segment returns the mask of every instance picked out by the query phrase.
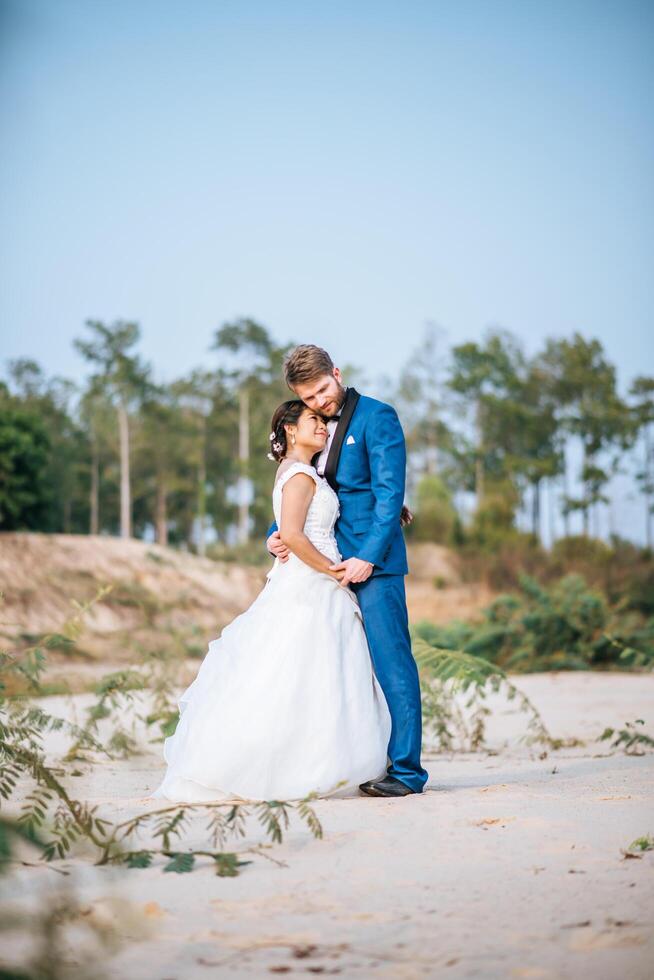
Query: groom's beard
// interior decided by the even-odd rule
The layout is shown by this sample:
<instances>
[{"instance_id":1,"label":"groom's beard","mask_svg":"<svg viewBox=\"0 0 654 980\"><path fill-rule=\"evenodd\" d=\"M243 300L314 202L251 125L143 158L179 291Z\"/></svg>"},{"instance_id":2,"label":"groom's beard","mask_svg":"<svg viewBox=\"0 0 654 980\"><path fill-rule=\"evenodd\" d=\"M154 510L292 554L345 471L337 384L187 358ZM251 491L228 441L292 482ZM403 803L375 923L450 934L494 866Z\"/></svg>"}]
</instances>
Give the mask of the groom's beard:
<instances>
[{"instance_id":1,"label":"groom's beard","mask_svg":"<svg viewBox=\"0 0 654 980\"><path fill-rule=\"evenodd\" d=\"M335 406L329 414L324 412L322 414L327 418L332 418L336 417L337 413L340 412L344 404L346 397L346 391L345 387L339 385L339 391L334 401Z\"/></svg>"}]
</instances>

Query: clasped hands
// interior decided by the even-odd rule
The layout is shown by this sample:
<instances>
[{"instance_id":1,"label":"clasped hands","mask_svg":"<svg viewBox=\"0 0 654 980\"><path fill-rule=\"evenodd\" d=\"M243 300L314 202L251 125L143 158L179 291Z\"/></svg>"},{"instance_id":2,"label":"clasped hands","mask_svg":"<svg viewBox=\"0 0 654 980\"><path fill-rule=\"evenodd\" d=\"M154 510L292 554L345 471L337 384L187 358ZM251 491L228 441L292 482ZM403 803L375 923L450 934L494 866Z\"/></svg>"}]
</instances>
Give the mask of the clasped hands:
<instances>
[{"instance_id":1,"label":"clasped hands","mask_svg":"<svg viewBox=\"0 0 654 980\"><path fill-rule=\"evenodd\" d=\"M372 563L358 558L353 557L329 566L329 571L339 582L341 586L346 587L350 582L357 583L366 581L372 573L374 567ZM272 533L267 540L268 550L278 558L282 563L288 560L291 551L282 541L278 531Z\"/></svg>"},{"instance_id":2,"label":"clasped hands","mask_svg":"<svg viewBox=\"0 0 654 980\"><path fill-rule=\"evenodd\" d=\"M351 582L356 583L365 582L371 575L374 567L373 563L355 557L351 557L338 563L331 565L329 570L337 574L342 573L342 577L339 576L340 585L344 587Z\"/></svg>"}]
</instances>

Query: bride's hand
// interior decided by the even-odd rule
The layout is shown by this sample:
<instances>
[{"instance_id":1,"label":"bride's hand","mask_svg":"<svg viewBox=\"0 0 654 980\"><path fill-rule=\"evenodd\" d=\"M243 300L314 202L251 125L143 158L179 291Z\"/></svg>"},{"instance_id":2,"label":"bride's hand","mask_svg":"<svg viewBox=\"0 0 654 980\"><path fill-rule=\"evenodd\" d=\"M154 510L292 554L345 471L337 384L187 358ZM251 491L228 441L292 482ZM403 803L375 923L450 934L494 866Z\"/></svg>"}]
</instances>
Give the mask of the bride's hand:
<instances>
[{"instance_id":1,"label":"bride's hand","mask_svg":"<svg viewBox=\"0 0 654 980\"><path fill-rule=\"evenodd\" d=\"M344 571L344 584L365 582L371 576L374 566L371 562L354 557L352 557L330 566L331 571Z\"/></svg>"},{"instance_id":2,"label":"bride's hand","mask_svg":"<svg viewBox=\"0 0 654 980\"><path fill-rule=\"evenodd\" d=\"M274 531L268 538L266 543L268 551L279 559L282 563L287 561L290 555L290 552L287 546L282 542L279 531Z\"/></svg>"}]
</instances>

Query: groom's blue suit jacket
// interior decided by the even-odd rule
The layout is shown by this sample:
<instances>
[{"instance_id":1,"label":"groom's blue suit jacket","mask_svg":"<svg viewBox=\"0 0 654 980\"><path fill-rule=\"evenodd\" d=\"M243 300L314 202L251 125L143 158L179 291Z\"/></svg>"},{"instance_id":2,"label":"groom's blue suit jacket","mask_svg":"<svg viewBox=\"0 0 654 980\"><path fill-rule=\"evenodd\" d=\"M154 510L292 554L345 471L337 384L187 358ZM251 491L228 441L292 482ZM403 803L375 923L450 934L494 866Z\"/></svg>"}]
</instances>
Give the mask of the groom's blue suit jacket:
<instances>
[{"instance_id":1,"label":"groom's blue suit jacket","mask_svg":"<svg viewBox=\"0 0 654 980\"><path fill-rule=\"evenodd\" d=\"M405 490L406 450L404 436L396 411L390 405L360 394L350 387L332 441L324 475L339 497L340 515L335 527L337 543L343 559L355 557L374 563L373 575L406 575L408 570L405 544L400 522ZM266 536L278 529L275 521Z\"/></svg>"}]
</instances>

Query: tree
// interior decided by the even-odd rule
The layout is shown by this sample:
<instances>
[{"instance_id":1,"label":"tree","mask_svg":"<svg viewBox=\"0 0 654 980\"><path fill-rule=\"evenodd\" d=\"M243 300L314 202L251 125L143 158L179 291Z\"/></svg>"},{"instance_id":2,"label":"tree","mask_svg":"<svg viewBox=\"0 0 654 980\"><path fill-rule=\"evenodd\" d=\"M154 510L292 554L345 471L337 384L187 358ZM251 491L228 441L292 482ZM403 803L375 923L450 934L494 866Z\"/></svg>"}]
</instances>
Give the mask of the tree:
<instances>
[{"instance_id":1,"label":"tree","mask_svg":"<svg viewBox=\"0 0 654 980\"><path fill-rule=\"evenodd\" d=\"M187 495L190 490L189 482L184 482L182 473L185 466L185 444L181 410L169 386L159 386L150 390L142 402L132 444L139 447L135 454L136 464L132 469L136 518L143 524L151 521L154 526L156 542L163 546L168 545L169 517L169 499L172 492L181 488Z\"/></svg>"},{"instance_id":2,"label":"tree","mask_svg":"<svg viewBox=\"0 0 654 980\"><path fill-rule=\"evenodd\" d=\"M468 530L469 538L474 544L489 552L497 551L506 541L516 537L516 513L519 503L519 495L514 482L507 478L499 479L493 475L487 480L484 497L480 506L476 508L471 524Z\"/></svg>"},{"instance_id":3,"label":"tree","mask_svg":"<svg viewBox=\"0 0 654 980\"><path fill-rule=\"evenodd\" d=\"M47 469L50 447L46 428L39 416L21 406L10 395L5 385L0 390L0 529L5 531L42 529L47 519L51 503L51 488L47 478Z\"/></svg>"},{"instance_id":4,"label":"tree","mask_svg":"<svg viewBox=\"0 0 654 980\"><path fill-rule=\"evenodd\" d=\"M569 340L549 340L540 360L543 367L549 374L549 386L561 410L560 421L565 431L580 441L582 453L580 472L581 494L574 497L567 489L564 501L564 513L580 511L582 515L584 535L589 533L590 514L601 503L607 503L605 488L612 475L616 471L620 452L629 447L633 440L633 424L627 407L617 393L615 367L607 361L603 347L597 339L587 340L577 333Z\"/></svg>"},{"instance_id":5,"label":"tree","mask_svg":"<svg viewBox=\"0 0 654 980\"><path fill-rule=\"evenodd\" d=\"M211 349L226 354L232 365L220 372L221 377L234 387L238 404L238 451L239 473L237 485L238 507L238 540L241 545L248 541L250 533L250 516L252 493L255 483L252 464L251 445L253 430L261 437L264 431L261 423L267 426L272 413L270 401L274 391L291 398L288 393L284 393L281 378L282 359L286 349L277 347L270 337L266 328L250 319L245 318L226 323L216 331ZM253 427L252 423L255 412L259 426ZM264 447L268 448L266 431Z\"/></svg>"},{"instance_id":6,"label":"tree","mask_svg":"<svg viewBox=\"0 0 654 980\"><path fill-rule=\"evenodd\" d=\"M445 483L437 474L426 474L421 477L416 490L416 512L415 521L410 525L412 538L417 541L427 541L442 544L451 544L454 536L458 520L456 511L452 503L451 494Z\"/></svg>"},{"instance_id":7,"label":"tree","mask_svg":"<svg viewBox=\"0 0 654 980\"><path fill-rule=\"evenodd\" d=\"M475 437L474 462L474 486L478 508L483 503L485 475L489 467L497 469L496 461L492 459L492 451L497 445L496 441L490 444L486 436L492 424L491 411L518 389L518 374L524 359L516 340L508 331L492 330L487 333L482 347L473 341L453 347L448 382L450 389L464 398L464 409L470 404L472 408Z\"/></svg>"},{"instance_id":8,"label":"tree","mask_svg":"<svg viewBox=\"0 0 654 980\"><path fill-rule=\"evenodd\" d=\"M546 374L536 360L531 362L523 362L510 391L502 398L498 399L493 412L488 412L489 419L496 424L495 442L504 452L503 472L517 484L523 495L526 488L530 488L531 500L531 531L534 536L540 536L541 518L541 486L544 479L552 479L560 472L562 464L560 447L558 438L559 428L555 410L556 404Z\"/></svg>"},{"instance_id":9,"label":"tree","mask_svg":"<svg viewBox=\"0 0 654 980\"><path fill-rule=\"evenodd\" d=\"M217 382L216 373L197 368L187 377L176 382L170 387L176 399L185 420L189 451L186 457L195 470L197 533L197 550L202 557L206 552L207 508L207 441L208 419L212 409Z\"/></svg>"},{"instance_id":10,"label":"tree","mask_svg":"<svg viewBox=\"0 0 654 980\"><path fill-rule=\"evenodd\" d=\"M103 459L111 453L111 435L113 431L115 411L102 386L96 379L91 381L81 398L79 408L80 419L86 433L88 446L89 518L88 532L93 535L101 532L101 508L100 501L103 470Z\"/></svg>"},{"instance_id":11,"label":"tree","mask_svg":"<svg viewBox=\"0 0 654 980\"><path fill-rule=\"evenodd\" d=\"M401 371L397 388L396 403L401 416L406 439L408 462L407 484L410 489L420 484L423 476L437 474L447 482L451 477L451 470L448 466L456 456L451 431L444 419L447 392L444 375L444 356L441 352L444 332L432 323L427 323L420 345L413 350Z\"/></svg>"},{"instance_id":12,"label":"tree","mask_svg":"<svg viewBox=\"0 0 654 980\"><path fill-rule=\"evenodd\" d=\"M73 346L97 369L90 382L104 392L115 408L118 423L120 454L120 533L123 538L131 537L132 532L130 466L130 439L129 410L147 394L149 383L149 368L142 363L138 356L130 353L140 338L140 327L135 323L118 320L110 327L100 321L88 319L85 324L91 332L91 340L76 339Z\"/></svg>"},{"instance_id":13,"label":"tree","mask_svg":"<svg viewBox=\"0 0 654 980\"><path fill-rule=\"evenodd\" d=\"M643 456L642 467L636 474L636 478L641 487L645 502L645 522L647 547L651 549L653 544L652 525L652 515L654 511L654 443L651 429L654 422L654 377L639 376L634 379L630 389L630 395L634 400L633 411L635 427L638 434L642 434L643 444Z\"/></svg>"},{"instance_id":14,"label":"tree","mask_svg":"<svg viewBox=\"0 0 654 980\"><path fill-rule=\"evenodd\" d=\"M75 384L66 378L56 377L47 379L38 363L32 359L20 358L9 362L8 373L14 396L25 409L39 418L47 435L48 451L44 477L50 488L50 508L42 514L43 530L69 532L80 526L80 519L86 508L81 493L81 473L84 456L83 433L75 416L74 407L77 391Z\"/></svg>"}]
</instances>

